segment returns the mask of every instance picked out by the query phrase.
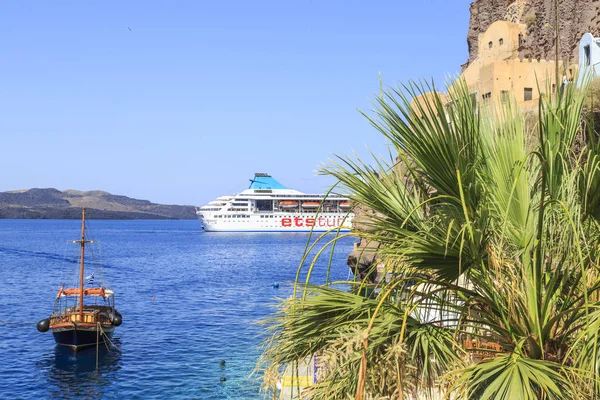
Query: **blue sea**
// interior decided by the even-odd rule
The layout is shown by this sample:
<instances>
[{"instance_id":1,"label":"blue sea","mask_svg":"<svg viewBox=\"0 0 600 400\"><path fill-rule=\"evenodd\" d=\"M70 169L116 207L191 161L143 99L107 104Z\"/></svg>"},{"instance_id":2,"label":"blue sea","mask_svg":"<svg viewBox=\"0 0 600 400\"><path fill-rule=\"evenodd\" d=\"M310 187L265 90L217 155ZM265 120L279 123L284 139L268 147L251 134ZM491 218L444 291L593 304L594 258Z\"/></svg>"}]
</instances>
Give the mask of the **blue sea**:
<instances>
[{"instance_id":1,"label":"blue sea","mask_svg":"<svg viewBox=\"0 0 600 400\"><path fill-rule=\"evenodd\" d=\"M56 347L51 332L39 333L33 323L49 316L61 281L75 268L74 249L65 242L80 235L80 221L32 220L0 220L0 375L0 399L97 398L117 399L130 398L261 399L258 377L251 375L259 355L264 328L256 322L271 314L277 297L283 298L291 295L293 282L309 234L203 233L197 221L88 221L89 234L101 244L92 254L103 266L104 277L116 294L116 306L123 316L123 324L116 329L113 341L118 350L100 351L96 370L96 348L76 353ZM332 280L348 279L346 259L352 248L353 240L345 239L338 243L333 257ZM315 282L324 282L328 254L317 264Z\"/></svg>"}]
</instances>

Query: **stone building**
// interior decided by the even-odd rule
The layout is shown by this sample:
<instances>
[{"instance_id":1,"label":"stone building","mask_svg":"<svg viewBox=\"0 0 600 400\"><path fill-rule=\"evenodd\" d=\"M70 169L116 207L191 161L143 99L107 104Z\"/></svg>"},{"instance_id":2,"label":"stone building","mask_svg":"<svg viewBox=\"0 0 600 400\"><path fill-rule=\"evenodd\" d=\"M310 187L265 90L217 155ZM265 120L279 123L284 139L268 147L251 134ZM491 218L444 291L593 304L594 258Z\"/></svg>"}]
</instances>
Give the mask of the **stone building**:
<instances>
[{"instance_id":1,"label":"stone building","mask_svg":"<svg viewBox=\"0 0 600 400\"><path fill-rule=\"evenodd\" d=\"M555 61L523 59L519 57L520 48L526 37L526 25L505 21L497 21L491 24L483 34L479 35L478 56L461 74L471 92L477 95L478 100L482 105L503 103L512 98L516 101L517 105L522 108L536 107L540 94L555 90ZM571 66L569 71L565 71L561 61L559 67L562 74L572 75L575 67Z\"/></svg>"},{"instance_id":2,"label":"stone building","mask_svg":"<svg viewBox=\"0 0 600 400\"><path fill-rule=\"evenodd\" d=\"M463 71L461 75L473 97L482 107L501 104L509 100L514 101L522 109L535 109L541 94L556 91L556 85L555 72L556 66L554 61L521 58L521 45L526 42L527 27L523 24L506 21L496 21L489 26L486 31L478 36L477 56ZM577 64L564 67L563 63L559 61L560 80L561 84L565 78L569 81L576 72ZM427 101L429 93L413 101Z\"/></svg>"}]
</instances>

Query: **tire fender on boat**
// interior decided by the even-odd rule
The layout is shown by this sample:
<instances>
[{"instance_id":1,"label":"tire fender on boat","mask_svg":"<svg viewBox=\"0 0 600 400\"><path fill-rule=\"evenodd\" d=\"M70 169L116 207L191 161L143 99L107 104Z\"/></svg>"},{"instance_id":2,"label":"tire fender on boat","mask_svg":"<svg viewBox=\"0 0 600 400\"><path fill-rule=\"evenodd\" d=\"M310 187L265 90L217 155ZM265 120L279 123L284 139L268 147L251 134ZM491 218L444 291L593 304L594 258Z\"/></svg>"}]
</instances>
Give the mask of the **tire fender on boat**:
<instances>
[{"instance_id":1,"label":"tire fender on boat","mask_svg":"<svg viewBox=\"0 0 600 400\"><path fill-rule=\"evenodd\" d=\"M117 312L112 316L111 321L112 325L116 326L120 326L122 323L122 315L119 313Z\"/></svg>"},{"instance_id":2,"label":"tire fender on boat","mask_svg":"<svg viewBox=\"0 0 600 400\"><path fill-rule=\"evenodd\" d=\"M49 330L50 324L50 319L48 318L41 320L36 325L38 331L41 332L46 332Z\"/></svg>"}]
</instances>

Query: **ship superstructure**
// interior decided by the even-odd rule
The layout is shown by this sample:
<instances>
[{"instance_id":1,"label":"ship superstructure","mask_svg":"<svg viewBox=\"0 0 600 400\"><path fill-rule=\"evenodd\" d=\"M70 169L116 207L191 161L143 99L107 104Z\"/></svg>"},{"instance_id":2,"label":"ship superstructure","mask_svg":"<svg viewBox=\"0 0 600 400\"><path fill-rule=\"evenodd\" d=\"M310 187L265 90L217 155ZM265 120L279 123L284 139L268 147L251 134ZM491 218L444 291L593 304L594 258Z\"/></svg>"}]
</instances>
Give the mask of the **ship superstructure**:
<instances>
[{"instance_id":1,"label":"ship superstructure","mask_svg":"<svg viewBox=\"0 0 600 400\"><path fill-rule=\"evenodd\" d=\"M332 230L336 228L346 231L350 229L352 219L354 215L350 210L350 206L348 198L336 195L306 194L296 190L285 187L271 176L265 173L256 173L251 181L249 188L234 196L222 196L197 209L196 213L205 231L237 232L260 232L264 231L279 232L322 232Z\"/></svg>"}]
</instances>

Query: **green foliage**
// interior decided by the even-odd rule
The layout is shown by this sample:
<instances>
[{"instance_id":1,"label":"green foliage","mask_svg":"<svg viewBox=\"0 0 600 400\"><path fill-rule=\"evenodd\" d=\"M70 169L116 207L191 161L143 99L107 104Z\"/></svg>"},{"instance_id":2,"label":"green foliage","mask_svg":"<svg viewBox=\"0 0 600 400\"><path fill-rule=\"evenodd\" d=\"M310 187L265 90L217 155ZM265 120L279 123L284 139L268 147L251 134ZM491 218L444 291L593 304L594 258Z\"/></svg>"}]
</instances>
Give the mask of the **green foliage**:
<instances>
[{"instance_id":1,"label":"green foliage","mask_svg":"<svg viewBox=\"0 0 600 400\"><path fill-rule=\"evenodd\" d=\"M585 108L591 111L595 111L600 109L600 79L595 79L590 82L589 87L587 94L585 98Z\"/></svg>"},{"instance_id":2,"label":"green foliage","mask_svg":"<svg viewBox=\"0 0 600 400\"><path fill-rule=\"evenodd\" d=\"M585 92L568 86L557 98L542 98L534 124L510 102L489 114L474 106L465 83L459 80L444 98L433 94L428 101L412 101L435 89L433 85L414 83L381 93L374 115L365 117L394 145L396 152L388 161L376 159L373 166L356 159L340 156L322 171L339 179L342 192L349 192L353 201L374 211L365 223L368 229L353 234L381 244L378 257L391 278L380 283L374 298L360 296L366 282L345 283L353 289L305 286L303 295L281 302L279 312L267 323L274 332L265 347L260 367L275 377L289 364L317 353L323 361L319 383L304 392L305 399L383 398L432 395L436 390L456 399L590 399L600 397L600 351L598 334L600 326L599 264L600 224L600 149L593 123L582 120ZM466 345L465 337L493 344L494 349L480 353Z\"/></svg>"},{"instance_id":3,"label":"green foliage","mask_svg":"<svg viewBox=\"0 0 600 400\"><path fill-rule=\"evenodd\" d=\"M472 365L455 373L460 377L453 390L454 392L473 393L469 396L484 400L501 399L537 400L541 398L559 400L567 398L573 398L570 392L568 380L560 372L561 367L556 364L524 357L514 353Z\"/></svg>"}]
</instances>

